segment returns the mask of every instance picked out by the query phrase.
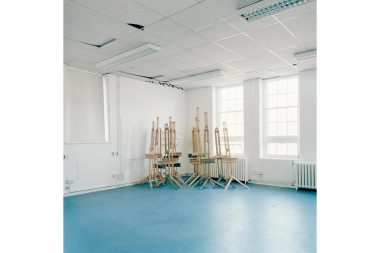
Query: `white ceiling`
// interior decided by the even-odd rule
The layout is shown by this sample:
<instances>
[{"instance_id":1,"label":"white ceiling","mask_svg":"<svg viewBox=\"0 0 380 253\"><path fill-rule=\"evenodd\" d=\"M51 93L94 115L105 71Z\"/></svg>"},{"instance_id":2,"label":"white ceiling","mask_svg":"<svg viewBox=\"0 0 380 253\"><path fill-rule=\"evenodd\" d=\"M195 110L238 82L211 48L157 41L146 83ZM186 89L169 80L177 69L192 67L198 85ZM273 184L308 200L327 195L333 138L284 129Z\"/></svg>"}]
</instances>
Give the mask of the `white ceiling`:
<instances>
[{"instance_id":1,"label":"white ceiling","mask_svg":"<svg viewBox=\"0 0 380 253\"><path fill-rule=\"evenodd\" d=\"M237 10L239 6L245 6L250 0L64 0L64 63L71 66L102 73L107 72L94 66L98 62L147 43L151 43L161 47L161 51L119 66L111 70L152 77L160 76L157 80L166 81L199 73L220 69L225 71L223 77L189 83L182 85L185 89L214 85L227 85L237 83L250 78L268 78L295 74L303 70L316 68L316 60L298 64L294 57L294 53L316 48L316 2L312 2L277 14L248 23L239 16ZM146 26L143 32L125 24L132 23ZM100 48L88 44L101 44L112 39L116 40Z\"/></svg>"}]
</instances>

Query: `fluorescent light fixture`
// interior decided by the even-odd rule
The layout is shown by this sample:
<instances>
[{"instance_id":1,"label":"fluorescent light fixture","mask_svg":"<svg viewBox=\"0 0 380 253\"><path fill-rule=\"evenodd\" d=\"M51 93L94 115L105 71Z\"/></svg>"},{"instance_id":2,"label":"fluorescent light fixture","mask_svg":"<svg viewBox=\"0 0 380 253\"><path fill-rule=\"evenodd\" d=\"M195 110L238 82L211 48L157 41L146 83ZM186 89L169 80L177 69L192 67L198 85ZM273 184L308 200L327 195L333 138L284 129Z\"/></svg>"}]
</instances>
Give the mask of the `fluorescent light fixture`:
<instances>
[{"instance_id":1,"label":"fluorescent light fixture","mask_svg":"<svg viewBox=\"0 0 380 253\"><path fill-rule=\"evenodd\" d=\"M220 70L215 70L198 74L192 75L177 79L172 80L168 81L173 84L178 84L185 83L191 81L195 81L208 79L222 76L224 73L224 71L219 69Z\"/></svg>"},{"instance_id":2,"label":"fluorescent light fixture","mask_svg":"<svg viewBox=\"0 0 380 253\"><path fill-rule=\"evenodd\" d=\"M264 17L278 13L285 10L305 4L311 2L316 1L314 0L281 0L279 1L264 1L265 5L262 4L261 1L257 4L257 8L241 14L241 17L248 22L250 22ZM269 2L269 4L265 4L268 3Z\"/></svg>"},{"instance_id":3,"label":"fluorescent light fixture","mask_svg":"<svg viewBox=\"0 0 380 253\"><path fill-rule=\"evenodd\" d=\"M317 50L315 49L312 50L296 53L295 52L294 57L300 62L308 60L312 58L316 58Z\"/></svg>"},{"instance_id":4,"label":"fluorescent light fixture","mask_svg":"<svg viewBox=\"0 0 380 253\"><path fill-rule=\"evenodd\" d=\"M148 43L146 44L131 50L112 57L108 59L101 61L96 64L96 67L106 69L134 60L154 53L157 52L161 51L161 48L152 44Z\"/></svg>"}]
</instances>

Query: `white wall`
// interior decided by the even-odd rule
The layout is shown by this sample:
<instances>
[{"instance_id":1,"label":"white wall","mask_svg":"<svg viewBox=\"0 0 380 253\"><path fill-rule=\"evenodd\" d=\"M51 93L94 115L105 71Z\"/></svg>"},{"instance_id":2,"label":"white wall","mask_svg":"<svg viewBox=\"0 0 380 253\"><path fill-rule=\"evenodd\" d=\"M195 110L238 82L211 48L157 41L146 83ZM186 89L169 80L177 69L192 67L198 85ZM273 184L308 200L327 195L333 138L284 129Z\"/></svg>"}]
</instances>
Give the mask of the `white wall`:
<instances>
[{"instance_id":1,"label":"white wall","mask_svg":"<svg viewBox=\"0 0 380 253\"><path fill-rule=\"evenodd\" d=\"M64 151L67 158L64 162L64 181L69 180L71 192L133 183L147 174L147 162L143 157L148 150L150 138L151 123L158 115L162 129L170 116L176 121L178 141L178 150L183 152L180 173L192 172L193 168L188 163L187 154L192 152L191 130L195 123L195 113L196 107L200 107L200 121L201 129L204 129L204 111L208 112L211 145L214 149L213 130L215 126L216 111L215 102L215 88L209 87L185 91L156 85L123 77L118 77L114 75L107 75L106 80L108 84L109 106L110 142L93 144L64 144ZM245 152L248 158L248 166L251 179L258 181L291 185L294 180L294 172L289 160L260 159L260 80L249 80L244 82L245 136ZM307 161L316 161L316 70L310 70L299 73L300 87L300 132L301 136L300 151L300 159Z\"/></svg>"},{"instance_id":2,"label":"white wall","mask_svg":"<svg viewBox=\"0 0 380 253\"><path fill-rule=\"evenodd\" d=\"M143 155L149 151L152 121L159 117L160 126L164 132L165 123L169 122L170 115L176 123L177 143L177 151L183 152L183 156L180 158L181 166L180 173L186 170L188 161L187 154L184 150L186 146L185 140L186 128L186 92L182 90L165 87L128 78L120 77L120 110L121 148L120 152L121 158L121 173L125 175L122 183L130 183L135 182L147 175L148 171L148 162Z\"/></svg>"},{"instance_id":3,"label":"white wall","mask_svg":"<svg viewBox=\"0 0 380 253\"><path fill-rule=\"evenodd\" d=\"M108 90L109 98L108 102L109 114L109 143L84 143L76 144L64 143L64 154L66 158L64 161L64 181L65 193L111 186L118 183L116 179L113 175L118 175L120 172L120 161L118 156L113 154L118 151L117 126L117 92L116 77L109 75L105 78L108 84ZM86 72L83 72L84 75L94 75ZM68 181L72 183L67 184Z\"/></svg>"},{"instance_id":4,"label":"white wall","mask_svg":"<svg viewBox=\"0 0 380 253\"><path fill-rule=\"evenodd\" d=\"M162 129L171 115L176 122L178 142L177 150L185 153L181 160L182 168L188 168L187 153L182 150L189 145L185 144L186 112L186 91L161 86L123 77L108 74L105 79L108 83L109 103L109 132L110 141L106 143L100 143L64 144L64 181L65 193L115 186L133 183L147 175L147 162L144 158L144 154L148 151L150 142L151 123L156 117L160 117L160 125ZM84 72L82 74L91 77L91 73ZM186 170L181 168L180 173Z\"/></svg>"},{"instance_id":5,"label":"white wall","mask_svg":"<svg viewBox=\"0 0 380 253\"><path fill-rule=\"evenodd\" d=\"M245 151L248 157L248 164L250 171L250 178L256 181L266 183L270 183L286 185L292 185L294 182L294 171L291 160L275 159L260 159L260 86L261 80L248 80L244 82L245 134ZM316 161L316 70L307 70L299 73L300 99L300 160L314 162Z\"/></svg>"}]
</instances>

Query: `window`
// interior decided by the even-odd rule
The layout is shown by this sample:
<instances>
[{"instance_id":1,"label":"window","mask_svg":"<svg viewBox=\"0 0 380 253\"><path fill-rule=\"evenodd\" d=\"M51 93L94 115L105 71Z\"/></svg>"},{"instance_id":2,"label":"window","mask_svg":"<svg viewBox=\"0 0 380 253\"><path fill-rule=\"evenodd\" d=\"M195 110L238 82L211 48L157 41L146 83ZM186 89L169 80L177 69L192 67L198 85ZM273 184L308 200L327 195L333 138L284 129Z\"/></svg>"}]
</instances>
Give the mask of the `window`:
<instances>
[{"instance_id":1,"label":"window","mask_svg":"<svg viewBox=\"0 0 380 253\"><path fill-rule=\"evenodd\" d=\"M221 137L222 153L224 149L223 126L223 122L226 122L227 127L229 136L230 148L232 154L243 154L244 150L244 119L243 96L243 86L235 86L231 87L226 87L218 88L217 95L217 123Z\"/></svg>"},{"instance_id":2,"label":"window","mask_svg":"<svg viewBox=\"0 0 380 253\"><path fill-rule=\"evenodd\" d=\"M299 106L298 77L286 77L288 78L271 79L264 81L262 89L262 109L262 157L267 158L287 158L289 159L298 158L299 150Z\"/></svg>"}]
</instances>

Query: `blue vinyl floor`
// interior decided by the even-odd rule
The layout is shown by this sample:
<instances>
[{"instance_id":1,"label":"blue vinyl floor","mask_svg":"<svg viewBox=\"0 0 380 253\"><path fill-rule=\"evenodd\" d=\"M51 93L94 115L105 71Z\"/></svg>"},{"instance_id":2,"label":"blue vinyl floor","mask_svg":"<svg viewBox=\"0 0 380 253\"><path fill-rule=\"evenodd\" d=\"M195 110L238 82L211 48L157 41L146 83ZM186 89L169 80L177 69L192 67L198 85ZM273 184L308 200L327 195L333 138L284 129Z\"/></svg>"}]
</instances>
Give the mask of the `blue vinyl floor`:
<instances>
[{"instance_id":1,"label":"blue vinyl floor","mask_svg":"<svg viewBox=\"0 0 380 253\"><path fill-rule=\"evenodd\" d=\"M147 185L140 185L68 197L64 197L64 253L154 253L158 252L183 253L227 253L231 252L280 253L311 253L316 252L316 192L248 184L251 190L244 189L238 185L226 192L222 189L214 189L210 187L200 190L186 186L182 189L176 191L169 185L150 190Z\"/></svg>"}]
</instances>

